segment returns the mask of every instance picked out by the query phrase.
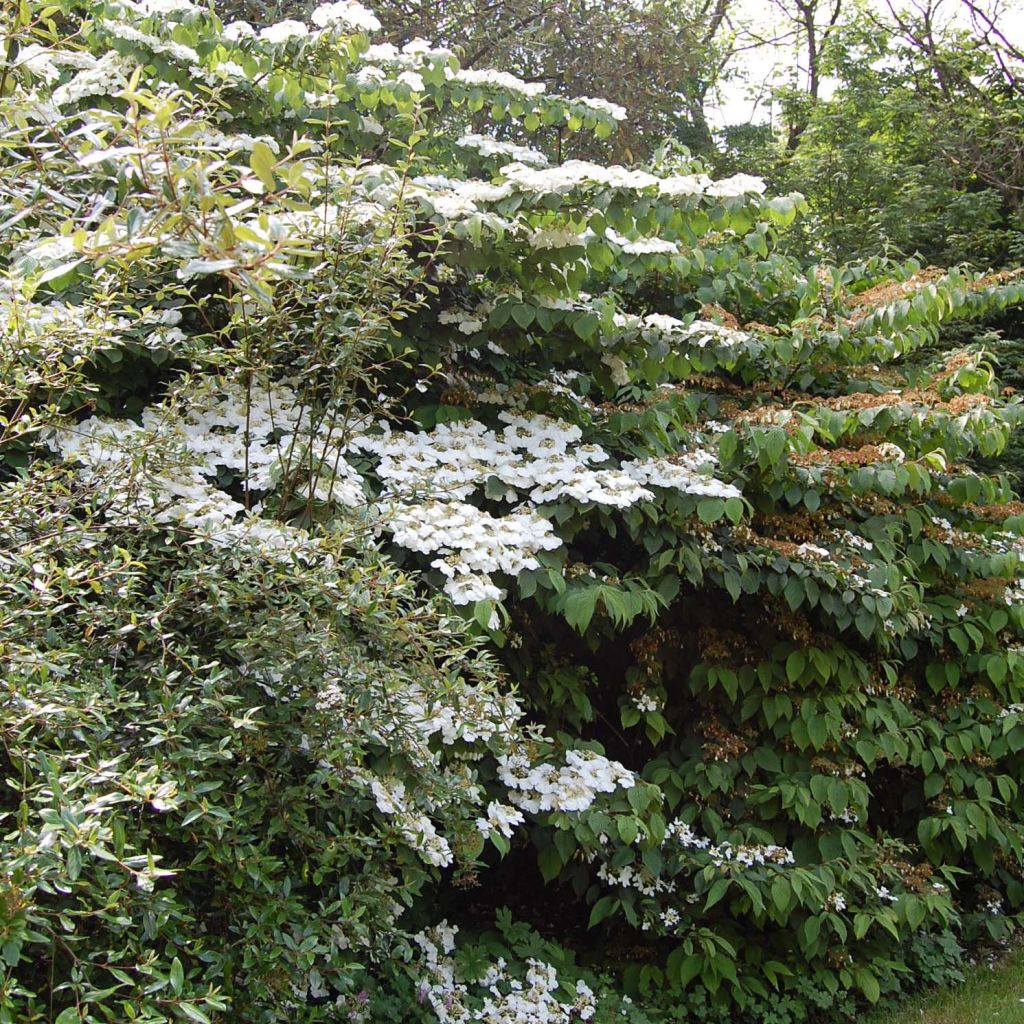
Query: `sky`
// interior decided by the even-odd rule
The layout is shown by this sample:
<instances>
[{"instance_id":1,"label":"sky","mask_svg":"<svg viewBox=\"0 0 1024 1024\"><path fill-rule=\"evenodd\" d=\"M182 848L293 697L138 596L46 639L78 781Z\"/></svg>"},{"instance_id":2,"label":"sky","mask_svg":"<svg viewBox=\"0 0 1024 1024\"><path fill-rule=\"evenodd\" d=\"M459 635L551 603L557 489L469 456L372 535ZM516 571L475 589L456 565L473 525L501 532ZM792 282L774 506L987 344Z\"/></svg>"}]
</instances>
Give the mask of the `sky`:
<instances>
[{"instance_id":1,"label":"sky","mask_svg":"<svg viewBox=\"0 0 1024 1024\"><path fill-rule=\"evenodd\" d=\"M769 120L770 114L768 85L772 80L785 81L789 79L796 59L793 42L747 50L734 57L732 66L741 72L737 79L726 82L719 90L719 95L709 101L709 119L714 127L748 122L763 123ZM780 35L786 31L787 20L776 5L768 0L734 0L737 22L750 26L762 37ZM1024 46L1024 0L1001 0L1000 28L1014 44ZM948 17L969 25L961 0L940 0L940 8ZM826 80L822 85L822 95L825 99L835 87L835 81ZM869 0L869 6L881 12L888 10L884 0ZM910 7L910 0L902 0L897 7Z\"/></svg>"}]
</instances>

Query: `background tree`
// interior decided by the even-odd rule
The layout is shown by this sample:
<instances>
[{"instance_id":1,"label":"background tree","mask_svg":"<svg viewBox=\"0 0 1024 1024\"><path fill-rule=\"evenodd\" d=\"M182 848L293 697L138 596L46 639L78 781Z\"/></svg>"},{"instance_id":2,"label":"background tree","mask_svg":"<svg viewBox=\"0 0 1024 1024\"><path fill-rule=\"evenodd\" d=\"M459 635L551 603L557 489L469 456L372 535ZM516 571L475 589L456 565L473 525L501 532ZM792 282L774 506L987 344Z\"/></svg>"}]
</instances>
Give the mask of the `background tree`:
<instances>
[{"instance_id":1,"label":"background tree","mask_svg":"<svg viewBox=\"0 0 1024 1024\"><path fill-rule=\"evenodd\" d=\"M1024 124L1020 54L998 31L1000 14L990 12L982 29L965 27L930 7L879 13L852 6L820 33L810 83L817 82L818 95L786 85L778 93L784 117L774 146L749 128L728 130L724 136L726 166L759 166L779 188L796 189L807 195L812 214L793 241L805 251L823 252L836 259L858 259L880 251L905 256L916 253L933 263L971 262L979 266L1012 264L1021 253L1021 190L1024 180L1019 140ZM830 95L821 96L822 81L829 83Z\"/></svg>"},{"instance_id":2,"label":"background tree","mask_svg":"<svg viewBox=\"0 0 1024 1024\"><path fill-rule=\"evenodd\" d=\"M624 107L629 116L611 141L599 148L582 138L555 140L555 155L585 155L602 149L604 156L627 161L647 159L657 144L670 137L696 151L709 152L714 144L705 113L705 99L728 57L730 41L725 18L732 0L655 0L638 4L623 0L521 0L425 2L421 0L399 0L376 7L387 37L400 44L420 35L457 48L465 67L494 67L571 95L599 96Z\"/></svg>"}]
</instances>

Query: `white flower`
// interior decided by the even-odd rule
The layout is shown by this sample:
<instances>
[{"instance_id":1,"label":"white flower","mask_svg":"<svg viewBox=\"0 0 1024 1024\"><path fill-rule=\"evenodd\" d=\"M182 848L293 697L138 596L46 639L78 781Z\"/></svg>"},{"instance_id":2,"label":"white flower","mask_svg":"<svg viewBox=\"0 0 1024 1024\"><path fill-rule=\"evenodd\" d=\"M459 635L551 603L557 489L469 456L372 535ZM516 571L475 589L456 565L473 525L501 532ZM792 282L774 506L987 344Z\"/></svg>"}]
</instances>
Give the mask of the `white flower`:
<instances>
[{"instance_id":1,"label":"white flower","mask_svg":"<svg viewBox=\"0 0 1024 1024\"><path fill-rule=\"evenodd\" d=\"M286 19L262 29L259 34L259 39L272 44L282 44L294 39L305 39L309 34L309 29L304 23L291 19Z\"/></svg>"},{"instance_id":2,"label":"white flower","mask_svg":"<svg viewBox=\"0 0 1024 1024\"><path fill-rule=\"evenodd\" d=\"M535 97L541 95L545 92L545 85L541 83L528 83L509 73L492 70L459 69L454 76L454 80L468 86L481 85L516 92L528 97Z\"/></svg>"},{"instance_id":3,"label":"white flower","mask_svg":"<svg viewBox=\"0 0 1024 1024\"><path fill-rule=\"evenodd\" d=\"M837 891L833 891L827 898L824 905L825 909L834 913L838 913L846 909L847 903L844 895Z\"/></svg>"},{"instance_id":4,"label":"white flower","mask_svg":"<svg viewBox=\"0 0 1024 1024\"><path fill-rule=\"evenodd\" d=\"M137 0L132 6L143 16L182 14L195 14L200 9L190 0Z\"/></svg>"},{"instance_id":5,"label":"white flower","mask_svg":"<svg viewBox=\"0 0 1024 1024\"><path fill-rule=\"evenodd\" d=\"M312 23L319 28L329 28L342 27L363 32L375 32L381 29L381 22L369 9L354 0L341 0L333 3L323 3L312 12L311 19Z\"/></svg>"},{"instance_id":6,"label":"white flower","mask_svg":"<svg viewBox=\"0 0 1024 1024\"><path fill-rule=\"evenodd\" d=\"M412 71L404 71L398 75L398 81L408 86L414 92L420 93L424 91L425 85L422 76L416 72Z\"/></svg>"},{"instance_id":7,"label":"white flower","mask_svg":"<svg viewBox=\"0 0 1024 1024\"><path fill-rule=\"evenodd\" d=\"M587 97L573 98L572 103L587 107L594 111L607 114L617 121L621 121L626 119L627 113L625 108L617 104L612 103L604 99Z\"/></svg>"},{"instance_id":8,"label":"white flower","mask_svg":"<svg viewBox=\"0 0 1024 1024\"><path fill-rule=\"evenodd\" d=\"M237 20L225 25L223 34L224 38L232 42L236 42L242 39L255 37L256 33L254 28L249 22L241 20Z\"/></svg>"},{"instance_id":9,"label":"white flower","mask_svg":"<svg viewBox=\"0 0 1024 1024\"><path fill-rule=\"evenodd\" d=\"M656 697L648 693L644 693L632 699L635 708L642 713L654 713L661 710L661 703Z\"/></svg>"},{"instance_id":10,"label":"white flower","mask_svg":"<svg viewBox=\"0 0 1024 1024\"><path fill-rule=\"evenodd\" d=\"M511 806L492 801L488 805L486 818L477 818L476 823L477 829L484 835L491 831L496 831L508 839L513 835L515 826L523 823L525 819L521 811Z\"/></svg>"},{"instance_id":11,"label":"white flower","mask_svg":"<svg viewBox=\"0 0 1024 1024\"><path fill-rule=\"evenodd\" d=\"M763 179L745 174L739 174L711 183L705 191L709 195L721 198L736 197L750 193L760 195L764 193L766 185Z\"/></svg>"},{"instance_id":12,"label":"white flower","mask_svg":"<svg viewBox=\"0 0 1024 1024\"><path fill-rule=\"evenodd\" d=\"M535 166L548 166L548 160L543 154L534 149L508 142L499 141L486 136L467 132L455 141L459 147L473 149L484 157L497 157L506 158Z\"/></svg>"}]
</instances>

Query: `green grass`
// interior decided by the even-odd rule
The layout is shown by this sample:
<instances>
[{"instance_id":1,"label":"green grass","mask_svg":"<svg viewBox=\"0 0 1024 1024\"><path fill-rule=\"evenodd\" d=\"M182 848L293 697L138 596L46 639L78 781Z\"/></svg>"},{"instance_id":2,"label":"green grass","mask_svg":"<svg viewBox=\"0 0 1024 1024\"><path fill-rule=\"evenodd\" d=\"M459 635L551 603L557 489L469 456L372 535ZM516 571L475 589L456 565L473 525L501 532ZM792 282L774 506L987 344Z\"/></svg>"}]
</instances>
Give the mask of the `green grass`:
<instances>
[{"instance_id":1,"label":"green grass","mask_svg":"<svg viewBox=\"0 0 1024 1024\"><path fill-rule=\"evenodd\" d=\"M953 989L945 989L920 996L894 1009L880 1010L861 1020L859 1024L1024 1024L1024 949L1017 949L996 963L994 970L984 966L971 969L964 983Z\"/></svg>"}]
</instances>

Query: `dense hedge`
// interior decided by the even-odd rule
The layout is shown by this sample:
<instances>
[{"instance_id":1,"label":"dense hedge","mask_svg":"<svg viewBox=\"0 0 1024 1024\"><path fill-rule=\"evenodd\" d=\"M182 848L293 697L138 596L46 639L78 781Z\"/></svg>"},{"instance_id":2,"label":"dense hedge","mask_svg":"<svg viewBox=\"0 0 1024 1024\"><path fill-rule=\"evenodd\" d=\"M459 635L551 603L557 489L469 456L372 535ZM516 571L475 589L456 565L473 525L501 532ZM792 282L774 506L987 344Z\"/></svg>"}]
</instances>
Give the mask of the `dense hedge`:
<instances>
[{"instance_id":1,"label":"dense hedge","mask_svg":"<svg viewBox=\"0 0 1024 1024\"><path fill-rule=\"evenodd\" d=\"M9 12L0 100L10 130L2 144L2 464L5 879L0 1020L630 1020L831 1021L906 985L956 976L961 940L1009 935L1022 909L1022 512L1007 479L971 467L1002 450L1021 411L980 344L930 359L941 326L1021 306L1024 277L873 262L847 267L807 266L773 251L803 198L768 198L748 175L715 182L689 164L630 169L550 160L526 144L543 124L608 135L625 112L593 98L558 98L505 74L460 71L452 54L426 45L370 47L375 18L356 3L323 4L307 24L227 25L186 0L68 0ZM460 133L461 117L489 108L494 136Z\"/></svg>"}]
</instances>

